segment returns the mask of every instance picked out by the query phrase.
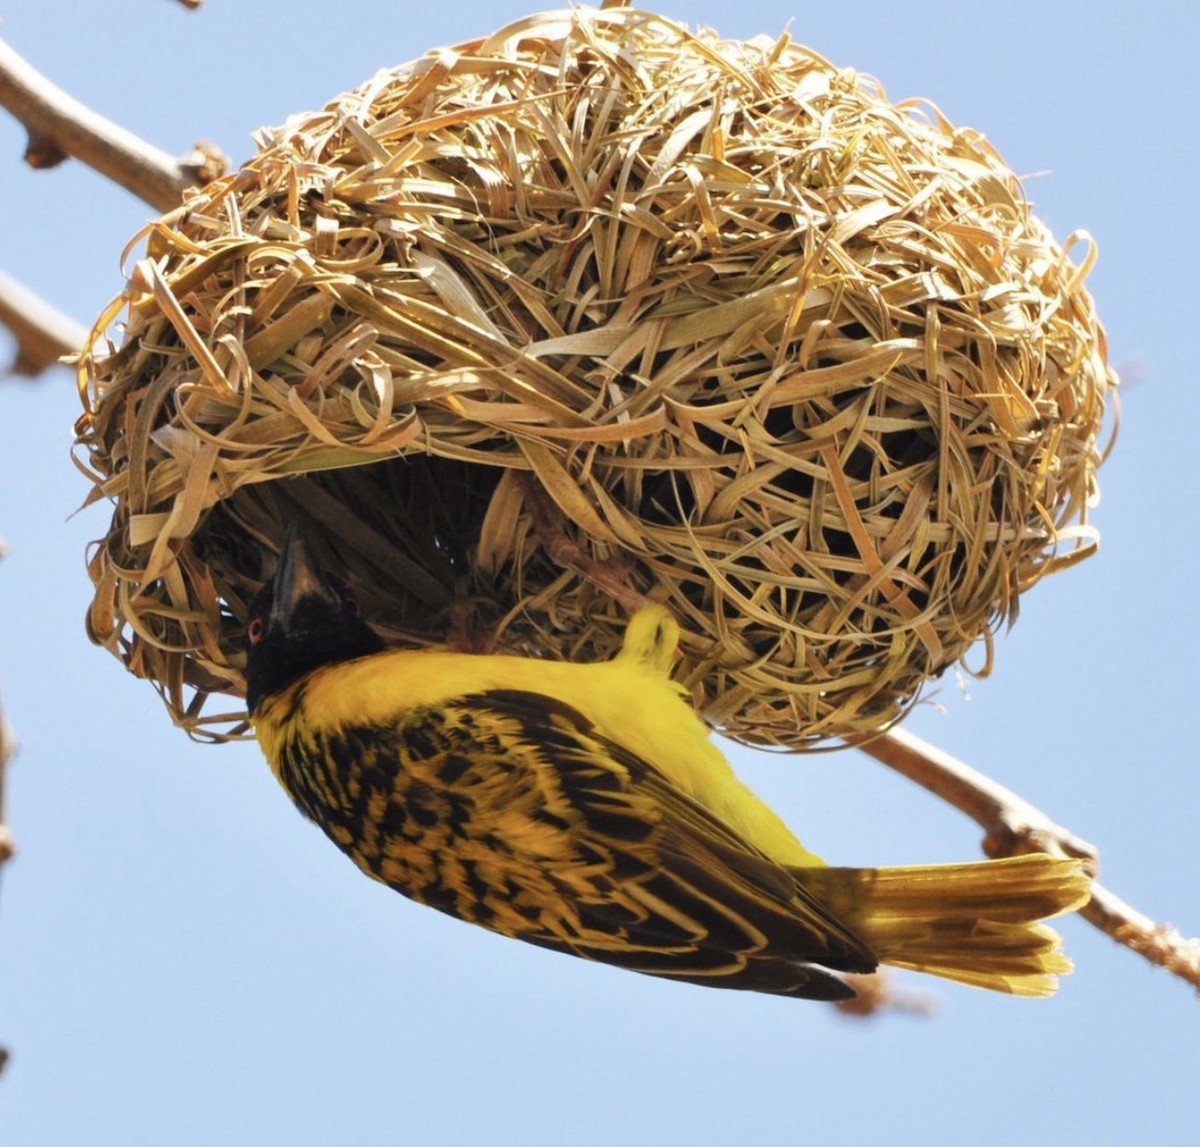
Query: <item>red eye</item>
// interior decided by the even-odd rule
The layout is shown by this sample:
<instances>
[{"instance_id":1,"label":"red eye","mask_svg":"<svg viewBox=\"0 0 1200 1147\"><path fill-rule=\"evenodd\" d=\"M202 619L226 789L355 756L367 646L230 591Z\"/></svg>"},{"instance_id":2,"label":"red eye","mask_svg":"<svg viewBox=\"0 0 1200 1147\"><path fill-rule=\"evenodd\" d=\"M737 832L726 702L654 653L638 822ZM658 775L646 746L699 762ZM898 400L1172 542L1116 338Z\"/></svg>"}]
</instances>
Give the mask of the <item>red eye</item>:
<instances>
[{"instance_id":1,"label":"red eye","mask_svg":"<svg viewBox=\"0 0 1200 1147\"><path fill-rule=\"evenodd\" d=\"M255 616L249 620L246 631L248 641L253 645L257 645L263 638L265 631L265 625L262 616Z\"/></svg>"}]
</instances>

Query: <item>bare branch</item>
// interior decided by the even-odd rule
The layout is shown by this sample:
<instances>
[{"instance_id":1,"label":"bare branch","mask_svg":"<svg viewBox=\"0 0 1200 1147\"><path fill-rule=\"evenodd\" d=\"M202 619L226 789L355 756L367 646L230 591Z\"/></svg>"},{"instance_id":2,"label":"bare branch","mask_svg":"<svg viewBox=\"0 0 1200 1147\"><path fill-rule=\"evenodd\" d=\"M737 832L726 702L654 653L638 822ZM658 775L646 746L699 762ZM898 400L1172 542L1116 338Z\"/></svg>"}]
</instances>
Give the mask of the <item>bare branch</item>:
<instances>
[{"instance_id":1,"label":"bare branch","mask_svg":"<svg viewBox=\"0 0 1200 1147\"><path fill-rule=\"evenodd\" d=\"M15 849L12 836L5 821L4 802L5 780L8 762L15 751L15 740L0 707L0 868L14 855ZM2 1072L8 1060L8 1050L0 1046L0 1072ZM3 543L0 541L0 557L3 553Z\"/></svg>"},{"instance_id":2,"label":"bare branch","mask_svg":"<svg viewBox=\"0 0 1200 1147\"><path fill-rule=\"evenodd\" d=\"M984 829L983 851L992 858L1038 851L1086 859L1094 872L1098 861L1097 850L1051 820L1033 805L958 759L903 729L894 729L857 747L965 813ZM1091 900L1079 913L1108 936L1200 989L1200 939L1186 938L1171 926L1155 923L1096 882Z\"/></svg>"},{"instance_id":3,"label":"bare branch","mask_svg":"<svg viewBox=\"0 0 1200 1147\"><path fill-rule=\"evenodd\" d=\"M15 740L1 709L0 712L0 867L14 855L15 849L11 832L8 828L4 816L4 787L7 765L16 749Z\"/></svg>"},{"instance_id":4,"label":"bare branch","mask_svg":"<svg viewBox=\"0 0 1200 1147\"><path fill-rule=\"evenodd\" d=\"M6 372L29 377L36 376L67 354L78 352L83 346L88 334L84 327L0 270L0 323L13 333L17 344L16 357Z\"/></svg>"},{"instance_id":5,"label":"bare branch","mask_svg":"<svg viewBox=\"0 0 1200 1147\"><path fill-rule=\"evenodd\" d=\"M178 160L96 113L57 87L29 64L6 43L0 39L0 104L25 126L29 139L25 159L33 168L52 167L68 156L76 158L163 212L179 206L182 190L211 177L211 168L192 156Z\"/></svg>"}]
</instances>

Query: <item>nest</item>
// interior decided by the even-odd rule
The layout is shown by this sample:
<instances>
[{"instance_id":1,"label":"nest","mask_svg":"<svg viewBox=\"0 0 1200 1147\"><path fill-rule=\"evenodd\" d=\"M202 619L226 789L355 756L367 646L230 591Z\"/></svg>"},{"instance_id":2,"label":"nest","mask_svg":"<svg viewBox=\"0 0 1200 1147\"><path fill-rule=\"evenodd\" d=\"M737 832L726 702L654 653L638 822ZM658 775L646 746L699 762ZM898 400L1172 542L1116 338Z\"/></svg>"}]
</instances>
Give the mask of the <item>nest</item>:
<instances>
[{"instance_id":1,"label":"nest","mask_svg":"<svg viewBox=\"0 0 1200 1147\"><path fill-rule=\"evenodd\" d=\"M928 104L889 102L877 85L788 40L723 41L650 14L616 8L545 14L389 72L258 139L259 154L148 228L124 292L101 317L80 366L79 462L114 508L110 531L91 553L90 635L159 688L175 719L197 736L219 739L244 731L241 628L248 602L270 573L286 525L298 520L390 642L603 660L617 649L628 607L645 597L666 602L684 629L678 674L711 724L742 741L804 748L876 731L901 716L923 685L1016 615L1019 592L1095 547L1087 516L1111 371L1084 278L1093 254L1089 243L1059 245L1032 213L1018 181L979 133L954 128Z\"/></svg>"}]
</instances>

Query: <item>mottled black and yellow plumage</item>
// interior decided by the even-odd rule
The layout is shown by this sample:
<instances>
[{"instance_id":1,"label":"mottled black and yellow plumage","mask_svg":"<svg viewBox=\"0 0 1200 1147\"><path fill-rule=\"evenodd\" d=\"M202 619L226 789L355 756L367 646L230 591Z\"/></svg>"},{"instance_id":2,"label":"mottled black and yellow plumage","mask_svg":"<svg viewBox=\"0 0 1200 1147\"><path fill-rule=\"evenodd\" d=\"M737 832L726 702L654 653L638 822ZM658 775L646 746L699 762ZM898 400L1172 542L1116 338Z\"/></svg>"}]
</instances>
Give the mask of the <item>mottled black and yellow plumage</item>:
<instances>
[{"instance_id":1,"label":"mottled black and yellow plumage","mask_svg":"<svg viewBox=\"0 0 1200 1147\"><path fill-rule=\"evenodd\" d=\"M446 652L387 650L290 533L273 586L249 623L248 701L258 740L292 800L365 872L412 899L508 936L634 970L702 984L821 999L841 999L854 994L838 972L870 972L882 961L1016 994L1046 995L1070 965L1058 951L1057 935L1036 921L1080 905L1088 883L1078 863L1039 856L958 865L881 869L830 868L805 849L776 816L739 782L668 675L677 632L667 612L650 606L632 619L623 651L613 662L589 665Z\"/></svg>"}]
</instances>

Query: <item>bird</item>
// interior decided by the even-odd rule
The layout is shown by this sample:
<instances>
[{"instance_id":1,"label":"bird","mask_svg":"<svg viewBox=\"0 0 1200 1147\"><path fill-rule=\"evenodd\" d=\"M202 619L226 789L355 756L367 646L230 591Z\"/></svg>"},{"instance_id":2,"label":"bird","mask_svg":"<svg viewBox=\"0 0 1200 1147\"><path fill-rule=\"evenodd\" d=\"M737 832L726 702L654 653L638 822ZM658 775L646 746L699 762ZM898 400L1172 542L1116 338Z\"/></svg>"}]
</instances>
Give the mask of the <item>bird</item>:
<instances>
[{"instance_id":1,"label":"bird","mask_svg":"<svg viewBox=\"0 0 1200 1147\"><path fill-rule=\"evenodd\" d=\"M595 663L435 649L390 648L361 615L343 580L322 568L300 529L288 528L275 571L247 612L246 697L250 721L269 766L296 806L364 873L411 899L508 937L622 968L686 983L829 1001L851 1000L856 976L890 965L1019 996L1047 996L1071 967L1056 933L1041 921L1082 906L1089 896L1089 879L1080 861L1041 854L933 866L833 867L803 846L779 816L740 781L671 671L680 628L666 607L650 603L632 614L616 657Z\"/></svg>"}]
</instances>

